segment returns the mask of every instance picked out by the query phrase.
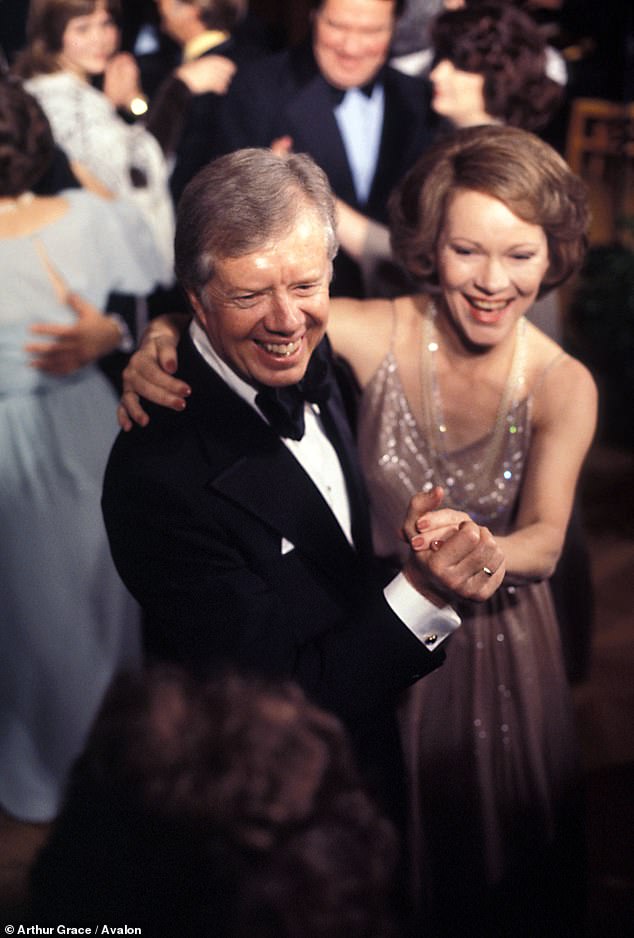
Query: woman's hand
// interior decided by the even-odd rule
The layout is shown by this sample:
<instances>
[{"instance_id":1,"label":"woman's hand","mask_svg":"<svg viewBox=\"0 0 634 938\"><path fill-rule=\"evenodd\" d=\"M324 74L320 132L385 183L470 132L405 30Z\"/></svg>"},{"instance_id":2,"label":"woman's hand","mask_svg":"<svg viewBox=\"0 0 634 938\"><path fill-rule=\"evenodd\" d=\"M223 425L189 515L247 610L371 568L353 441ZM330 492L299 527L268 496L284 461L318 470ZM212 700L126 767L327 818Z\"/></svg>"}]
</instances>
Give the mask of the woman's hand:
<instances>
[{"instance_id":1,"label":"woman's hand","mask_svg":"<svg viewBox=\"0 0 634 938\"><path fill-rule=\"evenodd\" d=\"M140 83L140 72L136 61L133 55L124 52L115 54L109 61L104 72L103 92L116 107L128 109L135 98L143 99L144 95Z\"/></svg>"},{"instance_id":2,"label":"woman's hand","mask_svg":"<svg viewBox=\"0 0 634 938\"><path fill-rule=\"evenodd\" d=\"M226 57L219 55L209 55L183 64L175 70L175 76L185 83L192 94L215 93L221 95L226 94L236 71L236 64Z\"/></svg>"},{"instance_id":3,"label":"woman's hand","mask_svg":"<svg viewBox=\"0 0 634 938\"><path fill-rule=\"evenodd\" d=\"M445 539L432 546L432 537L429 549L413 548L403 570L406 577L419 592L438 604L440 598L450 602L457 597L479 602L487 600L500 586L505 576L506 566L502 550L488 529L475 524L461 511L444 516L445 509L438 509L443 495L443 489L437 486L431 493L419 493L412 498L402 530L403 539L411 545L421 536L418 529L421 518L426 519L436 514L443 515L444 526L447 532ZM425 529L425 539L429 538L430 529L436 535L442 529L442 525L437 528ZM464 518L456 528L454 515Z\"/></svg>"},{"instance_id":4,"label":"woman's hand","mask_svg":"<svg viewBox=\"0 0 634 938\"><path fill-rule=\"evenodd\" d=\"M121 339L121 330L115 321L104 314L90 302L76 294L70 293L64 299L77 315L77 323L70 325L48 323L34 324L29 331L37 335L50 337L52 341L28 343L24 349L32 355L31 366L50 374L61 376L70 374L82 367L102 357L117 348Z\"/></svg>"},{"instance_id":5,"label":"woman's hand","mask_svg":"<svg viewBox=\"0 0 634 938\"><path fill-rule=\"evenodd\" d=\"M177 347L180 336L188 317L175 314L171 316L161 316L151 322L143 334L140 346L123 371L123 392L117 411L118 423L124 431L129 431L135 423L145 427L149 421L149 417L141 405L140 396L160 405L179 411L183 410L191 390L185 382L172 377L177 368Z\"/></svg>"},{"instance_id":6,"label":"woman's hand","mask_svg":"<svg viewBox=\"0 0 634 938\"><path fill-rule=\"evenodd\" d=\"M440 508L433 511L428 511L416 520L416 533L412 535L409 541L411 548L416 551L431 549L438 550L442 543L455 532L459 530L462 524L471 520L469 515L465 512L449 508Z\"/></svg>"}]
</instances>

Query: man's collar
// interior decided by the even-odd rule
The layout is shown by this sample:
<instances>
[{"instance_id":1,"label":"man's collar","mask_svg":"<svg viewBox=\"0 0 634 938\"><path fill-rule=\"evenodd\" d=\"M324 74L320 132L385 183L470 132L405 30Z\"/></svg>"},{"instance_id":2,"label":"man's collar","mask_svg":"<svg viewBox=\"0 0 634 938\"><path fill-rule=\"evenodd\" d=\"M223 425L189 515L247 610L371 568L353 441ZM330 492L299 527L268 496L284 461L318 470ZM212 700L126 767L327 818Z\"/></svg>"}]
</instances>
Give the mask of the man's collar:
<instances>
[{"instance_id":1,"label":"man's collar","mask_svg":"<svg viewBox=\"0 0 634 938\"><path fill-rule=\"evenodd\" d=\"M325 336L312 354L305 376L299 384L280 388L262 387L258 390L244 380L221 358L213 347L207 334L194 317L189 326L190 336L195 347L207 365L212 368L225 384L263 417L281 437L301 440L304 434L304 402L324 404L331 395L334 379L330 366L330 346Z\"/></svg>"},{"instance_id":2,"label":"man's collar","mask_svg":"<svg viewBox=\"0 0 634 938\"><path fill-rule=\"evenodd\" d=\"M213 347L206 333L194 317L189 326L190 334L193 344L204 360L232 390L251 406L257 410L255 402L257 390L237 375L219 355Z\"/></svg>"},{"instance_id":3,"label":"man's collar","mask_svg":"<svg viewBox=\"0 0 634 938\"><path fill-rule=\"evenodd\" d=\"M183 61L188 62L201 56L208 51L226 41L230 38L230 33L218 30L208 30L198 35L186 43L183 49Z\"/></svg>"}]
</instances>

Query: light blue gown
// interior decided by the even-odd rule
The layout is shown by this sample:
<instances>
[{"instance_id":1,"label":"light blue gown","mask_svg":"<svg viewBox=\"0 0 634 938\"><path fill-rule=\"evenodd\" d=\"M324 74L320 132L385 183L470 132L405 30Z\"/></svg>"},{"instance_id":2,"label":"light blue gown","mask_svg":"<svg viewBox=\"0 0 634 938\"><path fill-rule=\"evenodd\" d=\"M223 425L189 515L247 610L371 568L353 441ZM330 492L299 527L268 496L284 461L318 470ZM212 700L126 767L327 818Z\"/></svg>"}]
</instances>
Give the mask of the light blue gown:
<instances>
[{"instance_id":1,"label":"light blue gown","mask_svg":"<svg viewBox=\"0 0 634 938\"><path fill-rule=\"evenodd\" d=\"M72 323L76 315L57 299L49 272L45 268L37 243L68 287L103 309L110 291L145 294L166 274L148 230L134 206L120 202L108 203L82 190L64 193L70 208L62 218L27 237L0 239L0 677L0 805L15 818L41 822L55 817L70 765L80 749L114 671L139 662L139 614L117 575L110 556L100 508L102 474L116 431L116 402L111 386L94 364L68 377L52 377L30 367L24 344L34 339L27 327L37 322Z\"/></svg>"}]
</instances>

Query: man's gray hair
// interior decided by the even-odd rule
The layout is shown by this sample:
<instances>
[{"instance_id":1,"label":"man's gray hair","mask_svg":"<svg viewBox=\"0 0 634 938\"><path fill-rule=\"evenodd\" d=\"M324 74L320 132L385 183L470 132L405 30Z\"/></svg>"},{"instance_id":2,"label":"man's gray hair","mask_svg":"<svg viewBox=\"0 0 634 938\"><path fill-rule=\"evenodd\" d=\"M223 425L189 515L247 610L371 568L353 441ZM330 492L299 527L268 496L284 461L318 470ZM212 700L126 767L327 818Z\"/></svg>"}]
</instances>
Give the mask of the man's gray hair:
<instances>
[{"instance_id":1,"label":"man's gray hair","mask_svg":"<svg viewBox=\"0 0 634 938\"><path fill-rule=\"evenodd\" d=\"M323 220L325 249L331 262L337 251L335 200L326 175L307 154L276 155L269 149L247 148L222 156L208 164L186 186L178 206L175 242L175 269L181 287L199 297L214 274L214 267L219 259L240 257L258 250L275 239L287 236L303 211L312 210Z\"/></svg>"}]
</instances>

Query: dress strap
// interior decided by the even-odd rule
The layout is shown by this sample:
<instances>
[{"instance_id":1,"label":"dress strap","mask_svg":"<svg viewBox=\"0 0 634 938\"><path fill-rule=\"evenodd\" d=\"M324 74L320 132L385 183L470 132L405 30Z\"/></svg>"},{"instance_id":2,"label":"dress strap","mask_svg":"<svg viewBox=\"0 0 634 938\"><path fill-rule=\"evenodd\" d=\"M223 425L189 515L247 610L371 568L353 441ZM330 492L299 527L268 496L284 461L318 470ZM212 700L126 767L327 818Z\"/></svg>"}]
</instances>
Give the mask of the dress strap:
<instances>
[{"instance_id":1,"label":"dress strap","mask_svg":"<svg viewBox=\"0 0 634 938\"><path fill-rule=\"evenodd\" d=\"M390 354L394 354L394 350L396 342L396 337L398 325L398 319L396 307L396 301L393 297L391 301L392 325L389 350Z\"/></svg>"},{"instance_id":2,"label":"dress strap","mask_svg":"<svg viewBox=\"0 0 634 938\"><path fill-rule=\"evenodd\" d=\"M531 397L534 397L539 391L548 375L555 366L563 360L570 356L564 350L560 350L545 366L539 374L531 391Z\"/></svg>"}]
</instances>

